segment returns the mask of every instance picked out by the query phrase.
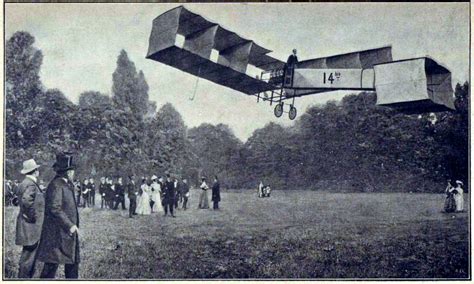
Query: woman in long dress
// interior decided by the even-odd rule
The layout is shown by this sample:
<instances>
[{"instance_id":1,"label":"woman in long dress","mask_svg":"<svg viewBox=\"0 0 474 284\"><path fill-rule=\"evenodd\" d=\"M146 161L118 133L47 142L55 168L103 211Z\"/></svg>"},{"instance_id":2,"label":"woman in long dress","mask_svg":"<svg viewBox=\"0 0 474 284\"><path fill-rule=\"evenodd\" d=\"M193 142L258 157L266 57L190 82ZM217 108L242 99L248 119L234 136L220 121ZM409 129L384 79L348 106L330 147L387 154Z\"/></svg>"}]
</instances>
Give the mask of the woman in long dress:
<instances>
[{"instance_id":1,"label":"woman in long dress","mask_svg":"<svg viewBox=\"0 0 474 284\"><path fill-rule=\"evenodd\" d=\"M263 188L264 186L262 181L261 181L258 187L258 197L260 197L260 199L263 195Z\"/></svg>"},{"instance_id":2,"label":"woman in long dress","mask_svg":"<svg viewBox=\"0 0 474 284\"><path fill-rule=\"evenodd\" d=\"M208 195L207 192L209 188L207 184L206 183L206 179L204 178L202 178L202 182L200 186L201 191L198 208L201 209L208 209L209 207Z\"/></svg>"},{"instance_id":3,"label":"woman in long dress","mask_svg":"<svg viewBox=\"0 0 474 284\"><path fill-rule=\"evenodd\" d=\"M151 200L154 201L154 204L151 210L153 214L154 213L160 213L164 211L161 200L161 187L157 180L157 177L153 175L152 180L153 178L151 186L152 191L151 196Z\"/></svg>"},{"instance_id":4,"label":"woman in long dress","mask_svg":"<svg viewBox=\"0 0 474 284\"><path fill-rule=\"evenodd\" d=\"M446 196L444 207L445 212L450 213L455 211L456 209L456 208L453 190L454 192L455 190L451 183L451 180L448 179L447 184L447 186L445 190Z\"/></svg>"},{"instance_id":5,"label":"woman in long dress","mask_svg":"<svg viewBox=\"0 0 474 284\"><path fill-rule=\"evenodd\" d=\"M456 212L462 212L464 208L463 188L462 187L463 183L461 181L457 180L456 183L457 186L455 190L456 190L456 193L454 194L454 198L456 206Z\"/></svg>"},{"instance_id":6,"label":"woman in long dress","mask_svg":"<svg viewBox=\"0 0 474 284\"><path fill-rule=\"evenodd\" d=\"M136 213L140 215L150 215L151 213L150 200L150 191L151 191L148 185L147 184L146 179L144 179L140 188L141 194L140 194L137 206Z\"/></svg>"}]
</instances>

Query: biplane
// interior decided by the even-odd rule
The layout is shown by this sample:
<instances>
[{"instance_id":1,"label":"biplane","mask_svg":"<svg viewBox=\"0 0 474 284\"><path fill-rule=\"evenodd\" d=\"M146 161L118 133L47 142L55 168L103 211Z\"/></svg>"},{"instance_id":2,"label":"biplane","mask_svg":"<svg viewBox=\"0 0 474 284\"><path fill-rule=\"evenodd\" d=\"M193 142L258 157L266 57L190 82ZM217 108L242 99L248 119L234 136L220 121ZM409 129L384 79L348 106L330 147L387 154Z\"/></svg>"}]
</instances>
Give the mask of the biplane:
<instances>
[{"instance_id":1,"label":"biplane","mask_svg":"<svg viewBox=\"0 0 474 284\"><path fill-rule=\"evenodd\" d=\"M276 105L273 112L278 118L286 111L292 121L296 116L295 98L315 94L339 90L368 91L376 91L376 105L392 107L407 113L418 113L454 110L454 99L450 71L429 57L415 58L393 61L390 46L295 62L290 64L269 55L271 51L183 7L179 6L160 15L154 19L146 58L157 61L248 95L257 96L257 103L261 100ZM250 74L248 65L253 66L252 70L257 70L257 74ZM288 111L283 110L285 105L289 107Z\"/></svg>"}]
</instances>

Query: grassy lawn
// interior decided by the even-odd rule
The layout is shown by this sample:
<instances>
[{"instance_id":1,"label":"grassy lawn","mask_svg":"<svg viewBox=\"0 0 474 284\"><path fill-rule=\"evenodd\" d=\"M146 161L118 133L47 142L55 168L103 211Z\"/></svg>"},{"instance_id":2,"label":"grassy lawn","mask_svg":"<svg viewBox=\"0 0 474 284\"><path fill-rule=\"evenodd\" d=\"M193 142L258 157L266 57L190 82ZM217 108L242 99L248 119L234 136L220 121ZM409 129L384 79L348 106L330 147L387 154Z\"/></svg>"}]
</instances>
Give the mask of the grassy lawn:
<instances>
[{"instance_id":1,"label":"grassy lawn","mask_svg":"<svg viewBox=\"0 0 474 284\"><path fill-rule=\"evenodd\" d=\"M176 219L156 214L129 219L127 211L116 211L95 209L80 209L81 227L81 253L80 278L86 279L219 278L463 278L469 277L469 226L468 213L442 214L444 195L435 194L379 193L320 193L312 191L274 191L271 198L258 199L255 191L223 191L220 211L197 210L198 192L192 190L189 211L178 210ZM4 278L16 277L20 252L20 247L14 245L15 227L17 208L5 208ZM468 206L468 195L464 195Z\"/></svg>"}]
</instances>

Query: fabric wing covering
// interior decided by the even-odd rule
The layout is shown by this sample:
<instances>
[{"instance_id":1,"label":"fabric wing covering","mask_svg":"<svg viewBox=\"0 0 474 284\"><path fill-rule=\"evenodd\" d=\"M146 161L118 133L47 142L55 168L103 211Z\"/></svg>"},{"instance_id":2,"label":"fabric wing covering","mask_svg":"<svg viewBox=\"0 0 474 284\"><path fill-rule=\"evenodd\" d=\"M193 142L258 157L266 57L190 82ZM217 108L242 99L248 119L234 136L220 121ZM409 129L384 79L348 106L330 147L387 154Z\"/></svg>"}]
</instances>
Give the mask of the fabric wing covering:
<instances>
[{"instance_id":1,"label":"fabric wing covering","mask_svg":"<svg viewBox=\"0 0 474 284\"><path fill-rule=\"evenodd\" d=\"M183 5L166 12L154 19L150 37L147 58L155 60L216 83L250 95L261 92L276 89L274 85L252 77L246 74L247 68L249 64L266 71L276 69L283 68L284 62L267 55L271 51L260 46L250 40L244 38L203 17L188 10ZM217 62L211 60L212 50L217 50L219 54ZM176 41L179 35L185 38L182 46Z\"/></svg>"},{"instance_id":2,"label":"fabric wing covering","mask_svg":"<svg viewBox=\"0 0 474 284\"><path fill-rule=\"evenodd\" d=\"M429 58L425 57L396 61L374 66L376 76L375 85L377 96L377 105L384 105L397 108L404 112L411 113L419 113L431 111L455 110L453 92L451 82L451 75L450 71Z\"/></svg>"}]
</instances>

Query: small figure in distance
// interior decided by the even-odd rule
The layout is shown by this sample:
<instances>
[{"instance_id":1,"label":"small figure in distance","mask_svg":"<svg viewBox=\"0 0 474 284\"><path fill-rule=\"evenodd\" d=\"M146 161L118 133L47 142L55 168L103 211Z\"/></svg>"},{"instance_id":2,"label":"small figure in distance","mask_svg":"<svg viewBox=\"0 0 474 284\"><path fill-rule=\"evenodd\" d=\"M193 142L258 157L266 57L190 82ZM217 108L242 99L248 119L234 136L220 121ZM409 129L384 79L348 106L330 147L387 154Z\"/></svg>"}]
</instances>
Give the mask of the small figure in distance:
<instances>
[{"instance_id":1,"label":"small figure in distance","mask_svg":"<svg viewBox=\"0 0 474 284\"><path fill-rule=\"evenodd\" d=\"M258 187L258 197L261 198L263 197L263 190L264 186L262 181L260 181L260 183Z\"/></svg>"},{"instance_id":2,"label":"small figure in distance","mask_svg":"<svg viewBox=\"0 0 474 284\"><path fill-rule=\"evenodd\" d=\"M212 196L213 208L214 210L218 210L219 208L218 202L219 203L221 199L220 194L220 184L217 176L214 176L214 182L212 188Z\"/></svg>"},{"instance_id":3,"label":"small figure in distance","mask_svg":"<svg viewBox=\"0 0 474 284\"><path fill-rule=\"evenodd\" d=\"M444 207L444 211L447 213L451 213L455 211L456 209L456 205L453 191L455 190L450 179L448 179L447 182L447 186L445 190L446 197Z\"/></svg>"},{"instance_id":4,"label":"small figure in distance","mask_svg":"<svg viewBox=\"0 0 474 284\"><path fill-rule=\"evenodd\" d=\"M456 207L456 212L463 212L464 210L464 200L463 195L464 191L462 187L463 185L462 181L458 180L456 180L456 186L454 194L454 198Z\"/></svg>"}]
</instances>

